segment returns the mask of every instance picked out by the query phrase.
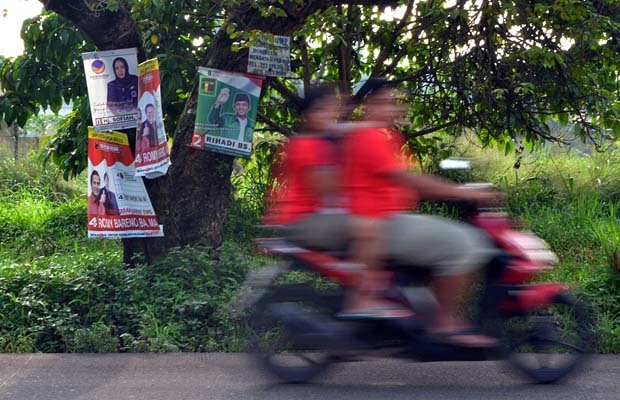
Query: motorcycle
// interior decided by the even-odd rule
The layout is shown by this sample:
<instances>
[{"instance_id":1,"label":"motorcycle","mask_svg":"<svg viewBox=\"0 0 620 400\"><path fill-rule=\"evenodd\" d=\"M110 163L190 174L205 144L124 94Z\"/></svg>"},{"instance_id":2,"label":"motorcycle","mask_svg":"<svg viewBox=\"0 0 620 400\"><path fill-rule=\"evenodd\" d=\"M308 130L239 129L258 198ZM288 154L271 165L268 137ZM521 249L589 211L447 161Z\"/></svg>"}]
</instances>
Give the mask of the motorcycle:
<instances>
[{"instance_id":1,"label":"motorcycle","mask_svg":"<svg viewBox=\"0 0 620 400\"><path fill-rule=\"evenodd\" d=\"M427 286L430 279L429 270L390 263L387 267L391 274L390 285L384 296L407 307L414 313L412 317L396 319L341 319L338 314L342 307L344 288L357 281L358 266L347 261L345 254L329 253L300 247L281 238L257 239L258 246L268 253L284 258L288 261L278 266L258 270L248 278L245 300L252 304L248 324L251 333L252 351L261 368L285 382L309 382L335 363L352 361L369 356L390 356L426 362L435 361L467 361L504 360L533 381L541 383L556 382L578 369L587 358L596 337L593 307L585 300L575 295L570 287L561 283L532 281L537 275L553 267L557 258L544 241L533 234L519 230L505 213L494 210L482 210L471 202L453 203L461 219L485 231L502 253L485 267L476 299L471 302L472 318L483 333L498 339L499 345L491 347L465 347L441 340L428 331L438 306L435 297Z\"/></svg>"}]
</instances>

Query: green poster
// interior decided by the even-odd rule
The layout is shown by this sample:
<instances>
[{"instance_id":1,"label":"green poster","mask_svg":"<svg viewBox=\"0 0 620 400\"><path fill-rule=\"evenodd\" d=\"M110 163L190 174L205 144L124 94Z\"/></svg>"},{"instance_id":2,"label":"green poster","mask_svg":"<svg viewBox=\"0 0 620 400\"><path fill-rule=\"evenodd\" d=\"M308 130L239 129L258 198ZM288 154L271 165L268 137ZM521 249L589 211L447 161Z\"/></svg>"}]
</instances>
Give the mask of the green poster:
<instances>
[{"instance_id":1,"label":"green poster","mask_svg":"<svg viewBox=\"0 0 620 400\"><path fill-rule=\"evenodd\" d=\"M199 89L195 125L191 143L191 147L202 150L212 151L240 157L249 158L252 150L252 140L263 77L200 67L199 72Z\"/></svg>"}]
</instances>

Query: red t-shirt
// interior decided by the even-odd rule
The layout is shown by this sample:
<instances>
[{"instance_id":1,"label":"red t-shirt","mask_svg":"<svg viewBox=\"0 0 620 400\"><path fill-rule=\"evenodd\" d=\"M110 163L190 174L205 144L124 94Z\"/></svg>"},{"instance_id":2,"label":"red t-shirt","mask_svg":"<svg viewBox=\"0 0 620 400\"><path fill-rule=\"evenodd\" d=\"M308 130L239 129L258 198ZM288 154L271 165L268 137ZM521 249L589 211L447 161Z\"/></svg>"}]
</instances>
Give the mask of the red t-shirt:
<instances>
[{"instance_id":1,"label":"red t-shirt","mask_svg":"<svg viewBox=\"0 0 620 400\"><path fill-rule=\"evenodd\" d=\"M393 213L411 209L418 197L414 191L407 187L400 185L387 175L391 172L401 171L407 167L400 151L405 140L399 132L376 128L365 128L346 136L344 143L343 154L345 162L344 169L344 189L348 202L348 206L352 214L368 217L386 217Z\"/></svg>"},{"instance_id":2,"label":"red t-shirt","mask_svg":"<svg viewBox=\"0 0 620 400\"><path fill-rule=\"evenodd\" d=\"M330 165L334 164L333 152L328 141L322 138L311 136L298 136L290 140L283 149L284 160L280 164L280 177L281 181L268 200L269 208L265 221L271 224L285 224L293 222L308 214L314 213L321 205L321 199L315 193L308 179L309 172L314 167Z\"/></svg>"}]
</instances>

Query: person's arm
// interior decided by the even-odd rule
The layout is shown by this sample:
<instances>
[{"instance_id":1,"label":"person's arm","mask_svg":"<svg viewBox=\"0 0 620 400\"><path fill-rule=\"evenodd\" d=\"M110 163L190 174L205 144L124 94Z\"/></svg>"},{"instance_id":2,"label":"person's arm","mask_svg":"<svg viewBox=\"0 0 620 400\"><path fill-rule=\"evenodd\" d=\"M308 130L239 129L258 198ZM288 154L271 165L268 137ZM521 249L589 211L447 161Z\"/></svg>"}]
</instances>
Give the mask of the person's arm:
<instances>
[{"instance_id":1,"label":"person's arm","mask_svg":"<svg viewBox=\"0 0 620 400\"><path fill-rule=\"evenodd\" d=\"M117 201L116 196L114 193L108 190L109 198L109 202L110 208L118 212L118 210L119 210Z\"/></svg>"},{"instance_id":2,"label":"person's arm","mask_svg":"<svg viewBox=\"0 0 620 400\"><path fill-rule=\"evenodd\" d=\"M208 116L208 121L209 123L218 125L218 127L223 127L225 122L224 118L221 114L221 110L223 105L227 102L230 96L229 90L225 88L221 90L216 99L212 107Z\"/></svg>"},{"instance_id":3,"label":"person's arm","mask_svg":"<svg viewBox=\"0 0 620 400\"><path fill-rule=\"evenodd\" d=\"M501 192L470 189L441 178L433 176L413 173L403 169L404 170L394 171L389 173L390 178L403 185L410 187L416 191L421 200L438 200L453 199L472 200L484 203L493 203L501 200L502 196Z\"/></svg>"},{"instance_id":4,"label":"person's arm","mask_svg":"<svg viewBox=\"0 0 620 400\"><path fill-rule=\"evenodd\" d=\"M116 91L113 82L108 82L107 87L107 99L108 107L110 103L118 101L117 100Z\"/></svg>"},{"instance_id":5,"label":"person's arm","mask_svg":"<svg viewBox=\"0 0 620 400\"><path fill-rule=\"evenodd\" d=\"M224 118L221 114L221 105L217 106L219 105L214 104L212 107L208 116L208 121L210 124L214 124L218 126L219 127L223 127L225 123L225 119Z\"/></svg>"}]
</instances>

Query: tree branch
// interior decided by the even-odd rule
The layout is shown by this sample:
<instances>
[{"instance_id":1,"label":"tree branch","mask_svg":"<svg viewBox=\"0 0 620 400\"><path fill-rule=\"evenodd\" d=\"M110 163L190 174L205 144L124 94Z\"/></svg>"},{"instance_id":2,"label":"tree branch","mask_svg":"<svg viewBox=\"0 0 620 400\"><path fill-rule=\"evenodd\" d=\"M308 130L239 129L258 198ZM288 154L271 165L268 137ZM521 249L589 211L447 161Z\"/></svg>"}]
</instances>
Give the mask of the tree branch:
<instances>
[{"instance_id":1,"label":"tree branch","mask_svg":"<svg viewBox=\"0 0 620 400\"><path fill-rule=\"evenodd\" d=\"M138 56L139 60L146 60L146 55L141 45L141 38L135 22L132 17L127 1L119 0L119 11L111 12L105 7L97 7L102 2L89 0L38 0L44 4L45 9L53 11L72 22L102 50L137 47L139 52Z\"/></svg>"},{"instance_id":2,"label":"tree branch","mask_svg":"<svg viewBox=\"0 0 620 400\"><path fill-rule=\"evenodd\" d=\"M405 135L406 138L414 138L422 136L453 126L457 125L459 122L459 120L453 120L442 124L425 128L424 129L413 132L407 133Z\"/></svg>"},{"instance_id":3,"label":"tree branch","mask_svg":"<svg viewBox=\"0 0 620 400\"><path fill-rule=\"evenodd\" d=\"M294 135L294 131L289 128L276 123L263 114L257 111L257 119L265 124L269 129L265 129L268 130L275 131L287 137L290 137Z\"/></svg>"}]
</instances>

